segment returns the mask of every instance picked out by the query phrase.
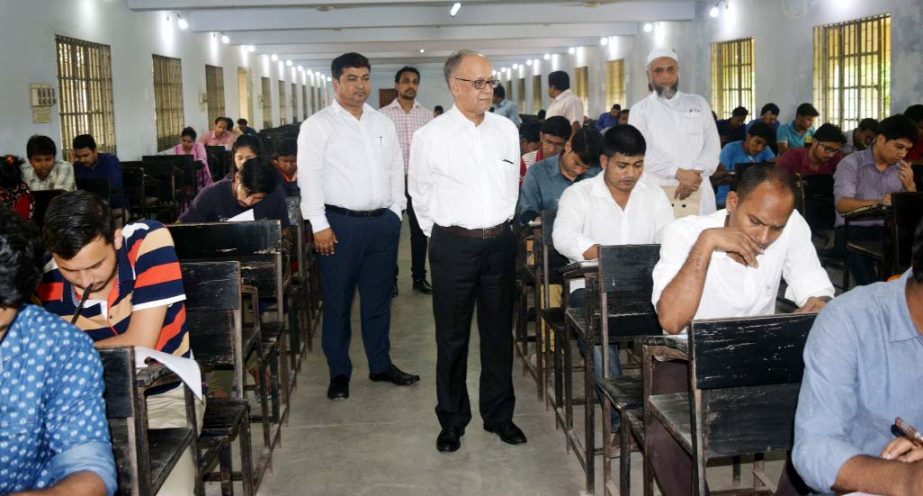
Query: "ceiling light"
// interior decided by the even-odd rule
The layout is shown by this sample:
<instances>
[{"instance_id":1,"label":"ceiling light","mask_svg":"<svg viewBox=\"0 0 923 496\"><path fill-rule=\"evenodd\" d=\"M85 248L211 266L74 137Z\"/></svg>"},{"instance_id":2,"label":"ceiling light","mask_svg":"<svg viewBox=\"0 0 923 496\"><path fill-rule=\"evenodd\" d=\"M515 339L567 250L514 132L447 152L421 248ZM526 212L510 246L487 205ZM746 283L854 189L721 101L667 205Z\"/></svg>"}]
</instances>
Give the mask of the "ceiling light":
<instances>
[{"instance_id":1,"label":"ceiling light","mask_svg":"<svg viewBox=\"0 0 923 496\"><path fill-rule=\"evenodd\" d=\"M182 30L186 30L189 26L188 21L184 19L179 13L176 14L178 27Z\"/></svg>"},{"instance_id":2,"label":"ceiling light","mask_svg":"<svg viewBox=\"0 0 923 496\"><path fill-rule=\"evenodd\" d=\"M574 54L576 53L576 48L572 47L568 49L568 53L573 55Z\"/></svg>"},{"instance_id":3,"label":"ceiling light","mask_svg":"<svg viewBox=\"0 0 923 496\"><path fill-rule=\"evenodd\" d=\"M544 60L550 60L551 57L549 53L545 53L543 56Z\"/></svg>"},{"instance_id":4,"label":"ceiling light","mask_svg":"<svg viewBox=\"0 0 923 496\"><path fill-rule=\"evenodd\" d=\"M331 82L332 80L333 79L329 76L326 77L328 78L326 78L328 82Z\"/></svg>"},{"instance_id":5,"label":"ceiling light","mask_svg":"<svg viewBox=\"0 0 923 496\"><path fill-rule=\"evenodd\" d=\"M255 52L255 47L252 45L248 45L247 48L248 52Z\"/></svg>"},{"instance_id":6,"label":"ceiling light","mask_svg":"<svg viewBox=\"0 0 923 496\"><path fill-rule=\"evenodd\" d=\"M421 52L421 54L425 53L425 49L421 48L419 51L420 54Z\"/></svg>"},{"instance_id":7,"label":"ceiling light","mask_svg":"<svg viewBox=\"0 0 923 496\"><path fill-rule=\"evenodd\" d=\"M533 65L533 61L534 60L530 59L526 61L526 65L528 66L532 66Z\"/></svg>"},{"instance_id":8,"label":"ceiling light","mask_svg":"<svg viewBox=\"0 0 923 496\"><path fill-rule=\"evenodd\" d=\"M221 40L223 44L228 44L230 43L230 39L228 35L222 33Z\"/></svg>"},{"instance_id":9,"label":"ceiling light","mask_svg":"<svg viewBox=\"0 0 923 496\"><path fill-rule=\"evenodd\" d=\"M455 17L459 11L461 7L461 3L459 2L455 2L452 6L450 10L450 16Z\"/></svg>"},{"instance_id":10,"label":"ceiling light","mask_svg":"<svg viewBox=\"0 0 923 496\"><path fill-rule=\"evenodd\" d=\"M515 64L515 62L512 66L513 71L514 70L518 70L519 68L519 64Z\"/></svg>"},{"instance_id":11,"label":"ceiling light","mask_svg":"<svg viewBox=\"0 0 923 496\"><path fill-rule=\"evenodd\" d=\"M717 4L710 8L709 15L712 18L717 18L719 14L719 8Z\"/></svg>"},{"instance_id":12,"label":"ceiling light","mask_svg":"<svg viewBox=\"0 0 923 496\"><path fill-rule=\"evenodd\" d=\"M643 25L643 31L647 33L650 33L653 29L654 27L652 23L648 22Z\"/></svg>"},{"instance_id":13,"label":"ceiling light","mask_svg":"<svg viewBox=\"0 0 923 496\"><path fill-rule=\"evenodd\" d=\"M607 46L609 41L607 37L601 37L599 42L601 46Z\"/></svg>"},{"instance_id":14,"label":"ceiling light","mask_svg":"<svg viewBox=\"0 0 923 496\"><path fill-rule=\"evenodd\" d=\"M298 71L303 72L304 72L304 69L302 65L298 65L297 67Z\"/></svg>"},{"instance_id":15,"label":"ceiling light","mask_svg":"<svg viewBox=\"0 0 923 496\"><path fill-rule=\"evenodd\" d=\"M286 60L285 64L286 64L287 67L291 67L293 64L294 63L290 60Z\"/></svg>"},{"instance_id":16,"label":"ceiling light","mask_svg":"<svg viewBox=\"0 0 923 496\"><path fill-rule=\"evenodd\" d=\"M271 56L271 60L275 62L276 61L278 61L278 57L277 54L272 54Z\"/></svg>"}]
</instances>

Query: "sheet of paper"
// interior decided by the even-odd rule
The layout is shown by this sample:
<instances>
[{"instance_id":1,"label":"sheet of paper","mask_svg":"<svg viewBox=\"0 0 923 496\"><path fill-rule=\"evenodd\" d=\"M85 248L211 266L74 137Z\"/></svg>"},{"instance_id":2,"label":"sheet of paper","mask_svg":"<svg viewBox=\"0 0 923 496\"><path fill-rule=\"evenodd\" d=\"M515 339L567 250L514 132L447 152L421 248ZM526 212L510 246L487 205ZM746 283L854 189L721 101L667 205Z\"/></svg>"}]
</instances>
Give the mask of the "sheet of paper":
<instances>
[{"instance_id":1,"label":"sheet of paper","mask_svg":"<svg viewBox=\"0 0 923 496\"><path fill-rule=\"evenodd\" d=\"M228 222L236 222L255 221L255 218L253 209L249 209L233 217L228 219Z\"/></svg>"},{"instance_id":2,"label":"sheet of paper","mask_svg":"<svg viewBox=\"0 0 923 496\"><path fill-rule=\"evenodd\" d=\"M198 399L202 399L203 395L202 390L202 385L201 372L197 363L195 360L161 352L149 348L136 346L135 353L136 367L140 369L147 367L146 361L149 357L166 367L177 375L191 390Z\"/></svg>"}]
</instances>

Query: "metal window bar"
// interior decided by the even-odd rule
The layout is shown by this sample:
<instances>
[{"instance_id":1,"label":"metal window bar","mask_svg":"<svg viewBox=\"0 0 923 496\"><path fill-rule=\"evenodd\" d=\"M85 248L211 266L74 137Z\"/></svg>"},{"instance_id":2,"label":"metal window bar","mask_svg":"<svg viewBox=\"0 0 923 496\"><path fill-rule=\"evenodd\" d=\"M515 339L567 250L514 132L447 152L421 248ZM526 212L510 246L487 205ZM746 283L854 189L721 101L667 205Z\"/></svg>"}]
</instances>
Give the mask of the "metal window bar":
<instances>
[{"instance_id":1,"label":"metal window bar","mask_svg":"<svg viewBox=\"0 0 923 496\"><path fill-rule=\"evenodd\" d=\"M526 87L525 78L518 78L516 87L517 105L520 111L521 112L525 112L526 96Z\"/></svg>"},{"instance_id":2,"label":"metal window bar","mask_svg":"<svg viewBox=\"0 0 923 496\"><path fill-rule=\"evenodd\" d=\"M307 84L302 84L302 101L303 115L305 120L310 116L309 109L308 88Z\"/></svg>"},{"instance_id":3,"label":"metal window bar","mask_svg":"<svg viewBox=\"0 0 923 496\"><path fill-rule=\"evenodd\" d=\"M712 43L712 103L713 109L720 118L726 118L730 116L734 108L741 106L753 112L755 108L755 100L754 77L755 69L754 42L753 37L728 41Z\"/></svg>"},{"instance_id":4,"label":"metal window bar","mask_svg":"<svg viewBox=\"0 0 923 496\"><path fill-rule=\"evenodd\" d=\"M291 115L291 120L293 123L297 121L297 113L298 115L297 108L297 83L292 82L291 85L290 97L292 110Z\"/></svg>"},{"instance_id":5,"label":"metal window bar","mask_svg":"<svg viewBox=\"0 0 923 496\"><path fill-rule=\"evenodd\" d=\"M612 60L606 62L606 111L614 104L618 103L624 107L627 107L624 72L624 59Z\"/></svg>"},{"instance_id":6,"label":"metal window bar","mask_svg":"<svg viewBox=\"0 0 923 496\"><path fill-rule=\"evenodd\" d=\"M534 75L532 78L532 107L531 112L536 115L542 107L542 84L541 75Z\"/></svg>"},{"instance_id":7,"label":"metal window bar","mask_svg":"<svg viewBox=\"0 0 923 496\"><path fill-rule=\"evenodd\" d=\"M287 112L286 111L285 84L285 81L279 80L278 83L278 97L279 107L280 125L284 125L288 122L286 116Z\"/></svg>"},{"instance_id":8,"label":"metal window bar","mask_svg":"<svg viewBox=\"0 0 923 496\"><path fill-rule=\"evenodd\" d=\"M582 101L585 114L588 110L588 67L586 66L575 68L575 88L574 92L578 98Z\"/></svg>"},{"instance_id":9,"label":"metal window bar","mask_svg":"<svg viewBox=\"0 0 923 496\"><path fill-rule=\"evenodd\" d=\"M272 113L271 83L270 78L262 77L261 80L261 96L263 123L263 129L268 129L273 128Z\"/></svg>"},{"instance_id":10,"label":"metal window bar","mask_svg":"<svg viewBox=\"0 0 923 496\"><path fill-rule=\"evenodd\" d=\"M67 157L71 150L73 138L81 134L92 134L97 142L99 151L115 153L116 149L112 87L110 46L56 35L57 62L60 103L61 134L62 140L61 146L63 156Z\"/></svg>"},{"instance_id":11,"label":"metal window bar","mask_svg":"<svg viewBox=\"0 0 923 496\"><path fill-rule=\"evenodd\" d=\"M153 76L155 107L155 117L157 137L157 150L164 150L173 146L179 141L183 124L184 108L183 104L181 60L157 55L153 55Z\"/></svg>"}]
</instances>

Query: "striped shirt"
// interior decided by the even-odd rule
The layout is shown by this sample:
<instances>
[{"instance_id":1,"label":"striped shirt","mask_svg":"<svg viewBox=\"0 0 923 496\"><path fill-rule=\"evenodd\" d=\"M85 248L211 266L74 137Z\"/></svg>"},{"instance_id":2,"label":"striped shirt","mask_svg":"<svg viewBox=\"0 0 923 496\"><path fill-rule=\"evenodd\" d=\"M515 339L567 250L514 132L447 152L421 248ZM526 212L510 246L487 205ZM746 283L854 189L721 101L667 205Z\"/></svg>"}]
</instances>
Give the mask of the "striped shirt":
<instances>
[{"instance_id":1,"label":"striped shirt","mask_svg":"<svg viewBox=\"0 0 923 496\"><path fill-rule=\"evenodd\" d=\"M860 200L879 200L888 194L906 191L899 177L899 164L891 164L883 172L877 169L871 148L864 150L852 153L839 162L834 177L834 192L837 203L842 198L850 198ZM850 221L850 225L859 226L870 226L883 225L884 220L877 220ZM837 211L836 218L836 226L845 225L844 217Z\"/></svg>"},{"instance_id":2,"label":"striped shirt","mask_svg":"<svg viewBox=\"0 0 923 496\"><path fill-rule=\"evenodd\" d=\"M186 327L185 296L180 268L172 238L167 228L157 221L141 221L126 225L122 230L124 241L117 253L117 278L106 300L88 300L81 311L75 325L87 333L93 340L97 341L123 334L128 330L133 312L167 305L168 309L155 348L159 351L189 358L191 354ZM44 277L38 289L38 295L47 310L69 320L76 311L81 295L62 275L53 259L49 258L45 266Z\"/></svg>"},{"instance_id":3,"label":"striped shirt","mask_svg":"<svg viewBox=\"0 0 923 496\"><path fill-rule=\"evenodd\" d=\"M433 113L415 100L410 112L405 112L399 102L399 98L395 98L389 105L382 107L379 111L387 116L394 122L397 132L399 141L401 145L404 164L404 172L406 176L408 170L411 141L416 130L422 127L429 122L432 118Z\"/></svg>"}]
</instances>

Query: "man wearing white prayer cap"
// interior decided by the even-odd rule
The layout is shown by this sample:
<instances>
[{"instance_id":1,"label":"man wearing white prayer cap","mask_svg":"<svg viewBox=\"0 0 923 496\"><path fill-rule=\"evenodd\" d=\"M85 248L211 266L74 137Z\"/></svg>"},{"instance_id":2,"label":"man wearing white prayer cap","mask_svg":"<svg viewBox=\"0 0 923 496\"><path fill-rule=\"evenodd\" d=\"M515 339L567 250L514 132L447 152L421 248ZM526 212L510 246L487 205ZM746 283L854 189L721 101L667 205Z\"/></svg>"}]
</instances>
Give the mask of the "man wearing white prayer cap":
<instances>
[{"instance_id":1,"label":"man wearing white prayer cap","mask_svg":"<svg viewBox=\"0 0 923 496\"><path fill-rule=\"evenodd\" d=\"M704 215L716 212L715 195L709 179L719 164L720 140L710 107L702 96L679 92L679 57L673 49L659 48L651 51L646 59L649 84L652 93L633 107L629 116L629 123L641 131L649 145L645 159L644 179L665 189L673 202L676 217L692 214Z\"/></svg>"}]
</instances>

